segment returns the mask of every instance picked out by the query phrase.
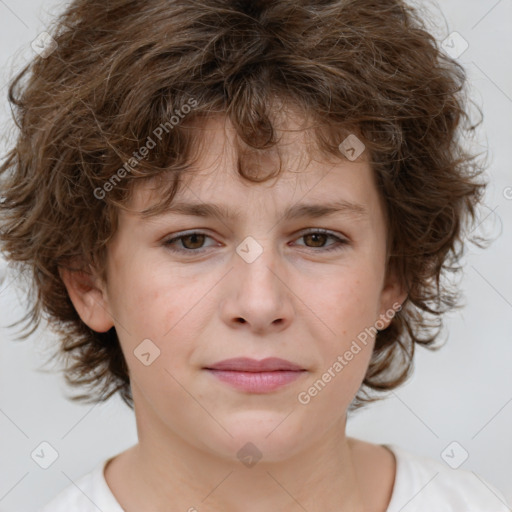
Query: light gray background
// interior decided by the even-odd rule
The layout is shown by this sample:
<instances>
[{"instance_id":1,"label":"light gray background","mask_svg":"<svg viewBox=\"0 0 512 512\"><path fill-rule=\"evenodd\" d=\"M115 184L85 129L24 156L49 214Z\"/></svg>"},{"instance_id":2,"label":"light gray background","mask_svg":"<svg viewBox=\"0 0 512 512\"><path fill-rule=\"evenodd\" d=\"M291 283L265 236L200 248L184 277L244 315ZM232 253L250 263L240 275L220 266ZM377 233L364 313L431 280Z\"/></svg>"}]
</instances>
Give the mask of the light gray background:
<instances>
[{"instance_id":1,"label":"light gray background","mask_svg":"<svg viewBox=\"0 0 512 512\"><path fill-rule=\"evenodd\" d=\"M485 118L479 137L482 148L489 147L491 162L489 173L491 182L480 217L486 229L502 230L498 238L485 252L471 245L466 261L463 284L466 300L466 309L447 317L445 333L449 342L438 352L418 351L414 377L386 400L358 413L349 420L348 434L371 442L397 444L414 452L442 461L441 453L453 441L457 441L470 455L460 468L473 471L501 490L512 504L512 268L512 181L512 69L512 0L443 0L437 12L435 35L441 41L455 30L469 42L469 49L458 58L467 68L473 97L483 109ZM42 329L25 342L14 342L12 332L5 327L24 312L23 297L9 270L0 291L0 511L32 512L103 459L119 452L137 442L133 413L116 397L106 404L93 406L78 405L65 400L66 387L60 374L39 372L38 368L55 342L50 333ZM29 44L46 27L52 12L58 12L63 2L35 0L0 0L0 118L3 132L8 123L8 109L5 84L15 70L34 54ZM31 459L31 453L43 441L47 441L58 451L59 457L50 468L43 470ZM475 485L483 485L475 478ZM4 155L5 144L0 149Z\"/></svg>"}]
</instances>

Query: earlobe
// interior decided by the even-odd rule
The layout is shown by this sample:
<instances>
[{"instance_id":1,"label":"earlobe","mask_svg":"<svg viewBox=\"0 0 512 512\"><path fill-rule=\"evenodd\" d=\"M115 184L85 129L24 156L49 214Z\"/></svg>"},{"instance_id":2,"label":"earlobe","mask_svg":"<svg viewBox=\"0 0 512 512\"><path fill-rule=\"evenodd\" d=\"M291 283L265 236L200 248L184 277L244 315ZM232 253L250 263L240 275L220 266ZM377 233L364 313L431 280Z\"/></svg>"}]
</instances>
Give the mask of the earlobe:
<instances>
[{"instance_id":1,"label":"earlobe","mask_svg":"<svg viewBox=\"0 0 512 512\"><path fill-rule=\"evenodd\" d=\"M93 330L97 332L107 332L114 324L112 316L109 312L109 306L105 291L93 274L80 270L71 270L63 267L59 267L59 274L67 290L69 296L78 314L84 323Z\"/></svg>"}]
</instances>

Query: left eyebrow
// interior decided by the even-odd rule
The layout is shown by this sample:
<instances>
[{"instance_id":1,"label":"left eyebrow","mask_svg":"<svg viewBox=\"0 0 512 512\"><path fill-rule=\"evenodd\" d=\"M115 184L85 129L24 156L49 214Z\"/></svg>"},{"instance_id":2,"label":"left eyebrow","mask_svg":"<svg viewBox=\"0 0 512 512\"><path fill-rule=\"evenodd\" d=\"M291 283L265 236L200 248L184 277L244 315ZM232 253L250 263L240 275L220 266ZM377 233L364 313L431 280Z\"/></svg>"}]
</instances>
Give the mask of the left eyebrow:
<instances>
[{"instance_id":1,"label":"left eyebrow","mask_svg":"<svg viewBox=\"0 0 512 512\"><path fill-rule=\"evenodd\" d=\"M339 214L349 215L362 218L368 217L368 210L361 204L338 199L337 201L320 204L297 204L292 206L282 213L282 219L287 220L306 218L317 218ZM232 211L223 205L211 203L195 203L179 202L170 206L166 211L155 216L173 215L172 214L178 215L202 217L218 217L226 219L233 220L240 216L241 211Z\"/></svg>"},{"instance_id":2,"label":"left eyebrow","mask_svg":"<svg viewBox=\"0 0 512 512\"><path fill-rule=\"evenodd\" d=\"M286 220L305 218L318 218L338 214L351 215L357 217L368 217L368 211L363 205L343 200L337 200L337 201L321 204L298 204L291 207L283 213L283 218Z\"/></svg>"}]
</instances>

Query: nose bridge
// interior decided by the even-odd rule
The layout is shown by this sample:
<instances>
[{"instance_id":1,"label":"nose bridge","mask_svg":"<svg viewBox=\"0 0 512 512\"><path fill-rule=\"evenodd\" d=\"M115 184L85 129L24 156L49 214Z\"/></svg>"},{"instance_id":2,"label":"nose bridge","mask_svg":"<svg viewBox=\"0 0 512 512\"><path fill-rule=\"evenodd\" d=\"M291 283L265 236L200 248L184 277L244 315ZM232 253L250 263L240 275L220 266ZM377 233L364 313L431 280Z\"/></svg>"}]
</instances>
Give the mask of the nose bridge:
<instances>
[{"instance_id":1,"label":"nose bridge","mask_svg":"<svg viewBox=\"0 0 512 512\"><path fill-rule=\"evenodd\" d=\"M237 246L234 261L234 268L230 278L234 280L231 287L232 293L226 303L228 307L224 310L225 320L233 324L247 323L255 331L262 333L269 329L277 327L282 328L289 324L293 311L284 282L285 268L281 265L279 251L271 236L258 239L249 235Z\"/></svg>"},{"instance_id":2,"label":"nose bridge","mask_svg":"<svg viewBox=\"0 0 512 512\"><path fill-rule=\"evenodd\" d=\"M237 254L236 265L237 273L237 277L252 284L261 284L275 286L277 278L275 274L278 268L283 268L279 263L279 252L275 246L271 236L267 234L268 236L256 238L252 236L247 236L238 246L236 250Z\"/></svg>"}]
</instances>

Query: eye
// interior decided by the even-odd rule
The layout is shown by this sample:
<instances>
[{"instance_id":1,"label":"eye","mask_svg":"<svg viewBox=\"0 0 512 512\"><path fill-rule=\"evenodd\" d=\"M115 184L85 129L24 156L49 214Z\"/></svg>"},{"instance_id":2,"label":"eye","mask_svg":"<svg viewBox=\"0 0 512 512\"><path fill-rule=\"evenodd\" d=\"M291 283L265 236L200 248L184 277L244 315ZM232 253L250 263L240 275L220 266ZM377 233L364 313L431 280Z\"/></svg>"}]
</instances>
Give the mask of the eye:
<instances>
[{"instance_id":1,"label":"eye","mask_svg":"<svg viewBox=\"0 0 512 512\"><path fill-rule=\"evenodd\" d=\"M201 232L196 231L177 236L167 240L165 244L171 251L184 253L185 252L201 252L205 249L202 246L204 242L205 238L212 238L207 235ZM171 247L178 241L180 241L182 246L186 248L184 249L175 247Z\"/></svg>"},{"instance_id":2,"label":"eye","mask_svg":"<svg viewBox=\"0 0 512 512\"><path fill-rule=\"evenodd\" d=\"M315 229L307 232L303 232L299 239L301 238L305 240L308 240L313 243L313 247L307 247L310 248L319 248L326 252L335 250L339 250L345 248L342 246L348 245L349 241L345 239L333 234L327 230L319 229ZM334 239L336 241L325 248L322 246L328 238Z\"/></svg>"},{"instance_id":3,"label":"eye","mask_svg":"<svg viewBox=\"0 0 512 512\"><path fill-rule=\"evenodd\" d=\"M349 242L345 239L338 236L326 230L320 229L314 229L307 232L303 232L298 239L303 239L308 243L312 243L312 246L305 245L310 249L320 249L313 252L326 252L343 249ZM181 234L165 241L164 245L173 252L180 253L200 253L205 251L208 247L204 247L204 243L206 239L214 239L203 232L195 231ZM324 244L329 238L334 239L333 243L324 248Z\"/></svg>"}]
</instances>

